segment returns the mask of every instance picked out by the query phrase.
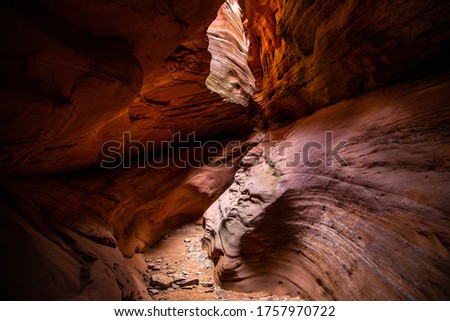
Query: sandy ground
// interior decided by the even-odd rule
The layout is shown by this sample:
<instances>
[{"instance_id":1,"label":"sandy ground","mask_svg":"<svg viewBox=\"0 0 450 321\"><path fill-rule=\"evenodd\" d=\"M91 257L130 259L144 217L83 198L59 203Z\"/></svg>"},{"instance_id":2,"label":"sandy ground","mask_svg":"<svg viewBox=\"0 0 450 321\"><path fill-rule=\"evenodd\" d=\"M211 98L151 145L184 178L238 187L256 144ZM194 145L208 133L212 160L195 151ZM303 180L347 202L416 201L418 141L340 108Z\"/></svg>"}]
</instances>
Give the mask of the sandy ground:
<instances>
[{"instance_id":1,"label":"sandy ground","mask_svg":"<svg viewBox=\"0 0 450 321\"><path fill-rule=\"evenodd\" d=\"M270 301L299 300L299 298L277 296L267 292L242 293L223 289L214 281L213 273L214 265L200 245L203 232L201 225L191 223L170 233L160 242L143 255L136 256L133 265L138 272L137 276L142 286L142 291L147 291L150 299L157 300L180 301L236 301L249 300ZM177 283L170 285L173 280L186 279ZM164 284L160 286L158 280ZM183 282L188 284L186 287Z\"/></svg>"}]
</instances>

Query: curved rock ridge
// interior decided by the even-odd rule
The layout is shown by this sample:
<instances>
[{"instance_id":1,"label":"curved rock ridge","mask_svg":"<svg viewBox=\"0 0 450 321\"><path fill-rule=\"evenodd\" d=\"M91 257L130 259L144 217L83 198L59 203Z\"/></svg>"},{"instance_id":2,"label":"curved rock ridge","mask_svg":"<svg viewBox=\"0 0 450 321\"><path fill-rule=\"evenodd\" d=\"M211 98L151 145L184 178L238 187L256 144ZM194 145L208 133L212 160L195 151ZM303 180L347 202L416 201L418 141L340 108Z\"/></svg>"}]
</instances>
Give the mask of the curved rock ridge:
<instances>
[{"instance_id":1,"label":"curved rock ridge","mask_svg":"<svg viewBox=\"0 0 450 321\"><path fill-rule=\"evenodd\" d=\"M141 67L131 49L118 39L110 38L101 38L85 33L58 17L47 7L35 1L15 1L2 4L0 40L2 44L2 54L0 58L0 67L2 71L2 84L0 88L2 99L0 111L1 123L0 154L0 170L6 174L21 172L33 173L42 171L69 170L75 166L96 162L99 147L95 132L99 124L125 106L132 103L142 86L143 74Z\"/></svg>"},{"instance_id":2,"label":"curved rock ridge","mask_svg":"<svg viewBox=\"0 0 450 321\"><path fill-rule=\"evenodd\" d=\"M249 132L254 124L242 106L224 101L206 88L205 81L209 72L210 55L207 50L206 31L223 2L219 0L152 1L128 0L122 2L94 0L88 6L78 1L18 1L2 3L0 15L2 50L0 57L2 105L0 112L2 131L0 146L0 221L0 250L5 256L0 265L1 297L8 299L148 299L147 291L141 292L142 280L134 275L124 258L145 250L176 226L198 218L231 181L235 171L234 162L230 167L204 166L200 168L169 166L163 169L151 167L107 170L94 167L101 162L101 145L110 140L122 142L124 132L130 133L130 145L150 141L156 150L162 141L170 141L178 131L183 137L195 131L196 139L203 140ZM227 154L223 159L215 159L216 165L230 161ZM33 274L28 271L28 266L33 266Z\"/></svg>"},{"instance_id":3,"label":"curved rock ridge","mask_svg":"<svg viewBox=\"0 0 450 321\"><path fill-rule=\"evenodd\" d=\"M88 5L77 0L19 0L0 3L0 93L2 97L0 112L0 298L5 299L64 299L127 300L150 299L142 276L134 267L145 264L136 253L144 252L174 228L205 215L205 246L216 263L216 278L223 286L241 291L265 290L307 299L449 299L450 237L448 191L450 187L450 121L448 59L450 33L447 2L434 0L341 0L307 1L247 0L242 13L234 0L158 0L91 0ZM123 144L117 154L131 166L109 170L96 167L104 158L102 144L113 140ZM199 158L195 145L216 138L226 146L224 155L218 142L208 141L219 153L195 166L180 160ZM243 152L228 140L247 138L256 122L253 112L262 112L261 121L271 123L270 131L252 135ZM186 142L171 161L161 143L195 132L197 143ZM143 167L140 161L143 157L157 158ZM209 83L228 99L210 91L205 82ZM214 63L208 50L207 27ZM315 161L326 159L334 155L330 164ZM440 72L442 77L427 78ZM148 141L150 148L139 148Z\"/></svg>"},{"instance_id":4,"label":"curved rock ridge","mask_svg":"<svg viewBox=\"0 0 450 321\"><path fill-rule=\"evenodd\" d=\"M0 90L2 97L1 109L0 170L12 176L35 176L59 173L97 165L102 156L101 145L110 140L122 141L123 132L129 132L134 140L143 142L152 141L157 146L179 132L186 134L195 131L199 139L250 131L254 123L248 120L247 111L236 104L223 102L218 94L212 94L205 84L209 73L210 55L207 50L206 31L223 2L219 0L153 1L126 0L122 2L94 0L87 6L77 1L19 1L2 4L0 40L3 44L0 65L3 76Z\"/></svg>"},{"instance_id":5,"label":"curved rock ridge","mask_svg":"<svg viewBox=\"0 0 450 321\"><path fill-rule=\"evenodd\" d=\"M404 0L388 1L344 0L306 1L288 0L284 1L272 0L246 0L250 46L249 62L257 81L257 87L254 98L265 112L268 119L291 119L311 113L318 109L378 88L414 78L449 71L450 67L447 57L450 36L449 3L437 0Z\"/></svg>"},{"instance_id":6,"label":"curved rock ridge","mask_svg":"<svg viewBox=\"0 0 450 321\"><path fill-rule=\"evenodd\" d=\"M1 299L42 300L70 299L89 300L126 300L149 299L146 289L140 289L143 280L127 266L127 259L148 249L173 229L198 218L231 183L242 155L237 141L223 142L227 147L216 154L209 154L202 167L179 166L171 162L162 167L154 163L140 169L135 161L130 168L110 170L100 169L83 170L43 179L9 180L2 177L0 183L0 250L4 257L0 264L0 281L2 285L0 295ZM176 155L174 159L186 161L200 158L191 150L183 154ZM247 138L247 147L257 143L256 136L252 142Z\"/></svg>"},{"instance_id":7,"label":"curved rock ridge","mask_svg":"<svg viewBox=\"0 0 450 321\"><path fill-rule=\"evenodd\" d=\"M231 186L204 214L205 226L204 246L215 260L217 279L227 288L242 291L266 290L316 300L448 300L450 296L450 204L448 200L450 185L450 97L447 89L450 84L450 75L436 79L396 86L340 103L299 121L289 127L272 130L272 143L268 136L244 158ZM331 163L326 167L327 155L337 155L342 157L330 158ZM327 144L327 132L332 133L332 142ZM310 149L306 155L305 148L309 143Z\"/></svg>"},{"instance_id":8,"label":"curved rock ridge","mask_svg":"<svg viewBox=\"0 0 450 321\"><path fill-rule=\"evenodd\" d=\"M206 81L207 87L212 91L217 93L226 100L247 107L253 96L255 88L255 79L248 65L248 40L245 33L243 22L243 14L241 9L237 0L226 0L218 12L217 18L209 27L207 31L209 42L208 50L212 56L210 68L210 73Z\"/></svg>"}]
</instances>

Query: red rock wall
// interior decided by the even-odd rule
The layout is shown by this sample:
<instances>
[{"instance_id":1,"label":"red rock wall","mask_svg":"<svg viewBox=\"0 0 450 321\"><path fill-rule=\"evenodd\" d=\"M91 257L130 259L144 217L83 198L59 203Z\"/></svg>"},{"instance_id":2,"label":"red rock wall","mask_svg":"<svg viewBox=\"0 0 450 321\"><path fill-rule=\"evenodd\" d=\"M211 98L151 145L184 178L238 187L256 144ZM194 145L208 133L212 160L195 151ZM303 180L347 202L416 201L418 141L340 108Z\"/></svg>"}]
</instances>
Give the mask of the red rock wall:
<instances>
[{"instance_id":1,"label":"red rock wall","mask_svg":"<svg viewBox=\"0 0 450 321\"><path fill-rule=\"evenodd\" d=\"M5 5L1 12L1 27L2 54L0 65L3 74L1 91L2 99L1 117L0 168L11 175L20 176L52 174L94 165L99 162L101 145L108 140L121 140L123 132L130 132L134 140L158 142L171 139L172 135L180 131L186 134L196 130L198 138L221 136L249 130L252 126L245 109L235 104L223 102L219 95L213 94L206 88L205 81L209 73L210 55L207 51L206 30L216 16L222 1L149 1L145 2L130 0L119 5L113 1L92 1L88 6L76 1L15 1Z\"/></svg>"},{"instance_id":2,"label":"red rock wall","mask_svg":"<svg viewBox=\"0 0 450 321\"><path fill-rule=\"evenodd\" d=\"M265 111L269 118L290 119L311 113L320 108L374 89L408 79L450 70L448 59L450 29L448 20L450 9L448 3L436 0L414 1L407 0L385 1L368 1L358 0L338 1L334 0L316 1L246 0L250 46L250 59L252 70L257 80L255 100Z\"/></svg>"},{"instance_id":3,"label":"red rock wall","mask_svg":"<svg viewBox=\"0 0 450 321\"><path fill-rule=\"evenodd\" d=\"M217 277L225 288L248 292L262 290L291 295L311 300L448 300L450 296L450 230L449 226L450 204L448 197L450 186L450 97L448 90L450 80L448 76L395 86L342 102L320 111L289 126L272 131L273 143L267 141L258 145L245 157L232 185L205 213L206 227L204 245L216 262ZM333 133L333 149L342 141L346 142L340 153L346 164L333 160L331 166L307 166L306 161L326 160L325 149L316 144L305 160L301 154L305 145L313 141L325 146L325 134L328 130ZM296 159L295 153L300 161L295 165L288 165Z\"/></svg>"},{"instance_id":4,"label":"red rock wall","mask_svg":"<svg viewBox=\"0 0 450 321\"><path fill-rule=\"evenodd\" d=\"M128 267L125 259L144 251L176 227L199 218L232 181L241 157L238 149L230 145L223 155L221 150L217 156L209 155L215 160L200 168L178 167L172 163L164 168L138 168L135 161L131 168L82 170L48 178L38 178L22 180L1 178L0 186L0 251L5 256L0 265L1 297L11 299L93 299L98 300L149 299L146 289L142 292L138 286L144 281L132 273ZM177 159L192 159L192 151L188 155L175 155Z\"/></svg>"},{"instance_id":5,"label":"red rock wall","mask_svg":"<svg viewBox=\"0 0 450 321\"><path fill-rule=\"evenodd\" d=\"M254 100L269 121L294 119L313 113L291 125L270 131L279 145L294 144L289 148L263 149L271 143L260 144L245 157L232 185L205 213L206 224L205 247L217 263L217 277L225 287L241 291L268 290L315 300L448 299L450 281L449 220L450 206L447 198L450 151L448 145L450 98L446 89L450 84L448 75L392 87L354 98L370 91L410 79L421 79L428 75L446 73L449 69L447 55L449 44L449 4L439 1L260 1L246 0L250 44L249 61L257 80ZM286 159L291 160L310 142L324 143L326 131L334 133L334 142L347 141L342 153L348 164L335 163L331 166L307 167L304 162L295 166L286 166ZM324 159L324 152L315 145L309 157Z\"/></svg>"},{"instance_id":6,"label":"red rock wall","mask_svg":"<svg viewBox=\"0 0 450 321\"><path fill-rule=\"evenodd\" d=\"M198 216L216 201L206 213L207 227L206 247L218 263L217 272L224 286L244 291L261 289L297 295L309 299L448 299L449 280L448 171L449 149L448 76L400 85L356 98L360 94L398 82L448 70L448 5L444 2L430 1L246 1L244 14L250 42L249 61L256 80L255 105L271 121L297 118L326 106L334 106L272 132L277 141L295 143L284 155L290 157L308 140L323 140L325 130L333 130L336 140L343 139L350 143L343 151L349 165L311 169L304 166L285 167L278 148L263 156L258 146L247 155L233 181L238 162L231 168L188 168L97 170L102 142L122 139L123 132L130 132L133 140L158 142L170 139L175 132L189 133L194 131L203 139L247 132L254 126L250 109L224 101L205 86L211 60L205 35L209 25L215 18L222 1L90 1L89 6L77 1L18 1L3 4L0 12L1 70L0 204L1 297L9 299L131 299L148 298L123 258L144 250L172 228ZM254 87L244 81L240 86L246 98ZM236 54L229 64L244 61Z\"/></svg>"},{"instance_id":7,"label":"red rock wall","mask_svg":"<svg viewBox=\"0 0 450 321\"><path fill-rule=\"evenodd\" d=\"M11 299L129 299L148 298L146 292L140 292L139 283L128 268L123 256L129 257L157 241L172 228L200 216L231 181L236 168L206 168L194 170L172 167L161 170L143 169L110 170L100 171L95 168L100 161L102 143L111 140L122 141L123 132L129 132L132 140L153 142L158 147L161 140L171 140L173 134L180 132L184 135L194 131L198 139L220 137L249 131L254 124L242 106L224 102L220 96L209 91L205 85L211 58L207 50L206 30L215 17L222 1L123 1L119 4L114 1L92 1L87 5L78 1L43 1L2 2L0 40L2 44L0 59L2 101L0 111L1 123L0 154L1 237L0 250L6 256L1 265L1 297Z\"/></svg>"}]
</instances>

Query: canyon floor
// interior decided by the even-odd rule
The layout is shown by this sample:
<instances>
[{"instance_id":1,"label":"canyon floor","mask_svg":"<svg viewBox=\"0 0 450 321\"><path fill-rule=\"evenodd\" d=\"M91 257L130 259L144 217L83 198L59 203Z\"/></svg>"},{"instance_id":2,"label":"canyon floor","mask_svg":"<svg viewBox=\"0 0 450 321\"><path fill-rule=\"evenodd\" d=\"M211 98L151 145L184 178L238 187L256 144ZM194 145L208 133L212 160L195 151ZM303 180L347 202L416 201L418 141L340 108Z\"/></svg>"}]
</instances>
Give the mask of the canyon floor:
<instances>
[{"instance_id":1,"label":"canyon floor","mask_svg":"<svg viewBox=\"0 0 450 321\"><path fill-rule=\"evenodd\" d=\"M213 277L214 265L202 248L201 240L203 236L203 227L197 223L191 223L169 233L165 238L145 253L134 259L135 266L144 282L151 299L162 301L237 301L249 300L270 301L282 301L301 300L301 298L275 295L269 292L242 293L223 289L215 282Z\"/></svg>"}]
</instances>

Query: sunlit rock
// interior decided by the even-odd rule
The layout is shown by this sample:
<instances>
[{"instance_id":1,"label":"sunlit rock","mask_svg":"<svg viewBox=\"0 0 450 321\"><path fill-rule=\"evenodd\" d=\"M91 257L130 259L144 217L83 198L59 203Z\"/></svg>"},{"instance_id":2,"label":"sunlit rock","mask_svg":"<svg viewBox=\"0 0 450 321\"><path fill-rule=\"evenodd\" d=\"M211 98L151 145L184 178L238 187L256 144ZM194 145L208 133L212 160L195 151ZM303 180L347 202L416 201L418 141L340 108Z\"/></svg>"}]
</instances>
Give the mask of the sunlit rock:
<instances>
[{"instance_id":1,"label":"sunlit rock","mask_svg":"<svg viewBox=\"0 0 450 321\"><path fill-rule=\"evenodd\" d=\"M237 0L227 0L219 10L216 20L211 24L207 31L209 42L208 51L212 54L211 70L206 82L207 87L212 91L217 93L227 101L242 105L247 107L250 99L252 99L255 88L255 80L248 65L248 43L243 24L243 16L242 11Z\"/></svg>"}]
</instances>

